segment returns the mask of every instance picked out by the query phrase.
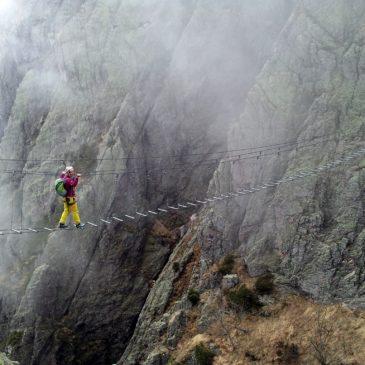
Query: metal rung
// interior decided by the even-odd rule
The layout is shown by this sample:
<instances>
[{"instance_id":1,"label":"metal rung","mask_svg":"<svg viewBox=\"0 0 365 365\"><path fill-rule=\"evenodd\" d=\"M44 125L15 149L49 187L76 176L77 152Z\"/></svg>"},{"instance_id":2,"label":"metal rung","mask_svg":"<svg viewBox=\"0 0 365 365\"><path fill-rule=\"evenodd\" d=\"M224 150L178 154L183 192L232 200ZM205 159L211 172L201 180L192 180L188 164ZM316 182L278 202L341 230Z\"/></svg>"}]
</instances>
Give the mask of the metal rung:
<instances>
[{"instance_id":1,"label":"metal rung","mask_svg":"<svg viewBox=\"0 0 365 365\"><path fill-rule=\"evenodd\" d=\"M134 220L136 218L134 217L129 215L125 215L125 217L129 218Z\"/></svg>"},{"instance_id":2,"label":"metal rung","mask_svg":"<svg viewBox=\"0 0 365 365\"><path fill-rule=\"evenodd\" d=\"M201 204L205 204L208 202L197 200L195 201Z\"/></svg>"},{"instance_id":3,"label":"metal rung","mask_svg":"<svg viewBox=\"0 0 365 365\"><path fill-rule=\"evenodd\" d=\"M148 213L155 215L158 215L158 213L150 210L148 210Z\"/></svg>"},{"instance_id":4,"label":"metal rung","mask_svg":"<svg viewBox=\"0 0 365 365\"><path fill-rule=\"evenodd\" d=\"M22 232L18 230L14 229L12 229L10 230L19 234L23 233Z\"/></svg>"},{"instance_id":5,"label":"metal rung","mask_svg":"<svg viewBox=\"0 0 365 365\"><path fill-rule=\"evenodd\" d=\"M168 211L164 209L160 208L159 208L156 210L166 213L168 213Z\"/></svg>"},{"instance_id":6,"label":"metal rung","mask_svg":"<svg viewBox=\"0 0 365 365\"><path fill-rule=\"evenodd\" d=\"M209 202L214 202L214 199L211 199L207 198L205 199Z\"/></svg>"},{"instance_id":7,"label":"metal rung","mask_svg":"<svg viewBox=\"0 0 365 365\"><path fill-rule=\"evenodd\" d=\"M97 227L97 224L90 222L85 222L88 224L94 227Z\"/></svg>"},{"instance_id":8,"label":"metal rung","mask_svg":"<svg viewBox=\"0 0 365 365\"><path fill-rule=\"evenodd\" d=\"M183 208L187 208L187 206L181 204L177 204L178 206Z\"/></svg>"},{"instance_id":9,"label":"metal rung","mask_svg":"<svg viewBox=\"0 0 365 365\"><path fill-rule=\"evenodd\" d=\"M123 222L123 219L117 218L119 217L112 216L112 220L113 219L119 222Z\"/></svg>"},{"instance_id":10,"label":"metal rung","mask_svg":"<svg viewBox=\"0 0 365 365\"><path fill-rule=\"evenodd\" d=\"M147 217L148 215L138 212L135 213L140 216Z\"/></svg>"},{"instance_id":11,"label":"metal rung","mask_svg":"<svg viewBox=\"0 0 365 365\"><path fill-rule=\"evenodd\" d=\"M213 196L213 199L218 200L222 200L222 198L220 197Z\"/></svg>"},{"instance_id":12,"label":"metal rung","mask_svg":"<svg viewBox=\"0 0 365 365\"><path fill-rule=\"evenodd\" d=\"M26 228L26 230L37 233L38 231L32 228Z\"/></svg>"},{"instance_id":13,"label":"metal rung","mask_svg":"<svg viewBox=\"0 0 365 365\"><path fill-rule=\"evenodd\" d=\"M44 227L42 228L48 231L52 231L54 230L47 227Z\"/></svg>"},{"instance_id":14,"label":"metal rung","mask_svg":"<svg viewBox=\"0 0 365 365\"><path fill-rule=\"evenodd\" d=\"M188 202L185 204L196 207L197 205L193 203L189 202Z\"/></svg>"},{"instance_id":15,"label":"metal rung","mask_svg":"<svg viewBox=\"0 0 365 365\"><path fill-rule=\"evenodd\" d=\"M224 198L231 198L229 197L231 196L222 194L220 195Z\"/></svg>"},{"instance_id":16,"label":"metal rung","mask_svg":"<svg viewBox=\"0 0 365 365\"><path fill-rule=\"evenodd\" d=\"M99 220L105 223L110 224L111 224L111 222L103 219L101 219Z\"/></svg>"},{"instance_id":17,"label":"metal rung","mask_svg":"<svg viewBox=\"0 0 365 365\"><path fill-rule=\"evenodd\" d=\"M179 210L179 208L170 206L166 206L169 208L175 210Z\"/></svg>"}]
</instances>

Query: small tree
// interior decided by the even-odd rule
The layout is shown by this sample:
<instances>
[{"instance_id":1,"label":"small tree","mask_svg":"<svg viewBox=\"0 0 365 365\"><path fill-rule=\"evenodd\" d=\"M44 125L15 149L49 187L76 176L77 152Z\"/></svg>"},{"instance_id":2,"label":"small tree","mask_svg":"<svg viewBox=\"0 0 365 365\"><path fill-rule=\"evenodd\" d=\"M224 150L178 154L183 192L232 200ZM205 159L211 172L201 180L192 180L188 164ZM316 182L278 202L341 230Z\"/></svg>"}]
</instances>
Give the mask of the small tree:
<instances>
[{"instance_id":1,"label":"small tree","mask_svg":"<svg viewBox=\"0 0 365 365\"><path fill-rule=\"evenodd\" d=\"M178 262L173 262L173 270L174 272L178 272L180 269L180 263Z\"/></svg>"},{"instance_id":2,"label":"small tree","mask_svg":"<svg viewBox=\"0 0 365 365\"><path fill-rule=\"evenodd\" d=\"M195 357L199 365L212 365L215 355L213 351L208 348L203 344L200 344L195 347Z\"/></svg>"},{"instance_id":3,"label":"small tree","mask_svg":"<svg viewBox=\"0 0 365 365\"><path fill-rule=\"evenodd\" d=\"M290 344L281 341L276 344L276 353L279 359L279 362L283 364L289 365L290 364L297 364L300 355L299 351L299 347L295 344L292 343Z\"/></svg>"},{"instance_id":4,"label":"small tree","mask_svg":"<svg viewBox=\"0 0 365 365\"><path fill-rule=\"evenodd\" d=\"M188 293L188 299L192 304L194 306L198 304L200 300L200 295L198 291L194 289L190 289Z\"/></svg>"},{"instance_id":5,"label":"small tree","mask_svg":"<svg viewBox=\"0 0 365 365\"><path fill-rule=\"evenodd\" d=\"M226 275L231 274L234 267L234 257L232 254L228 254L230 255L225 256L222 262L219 266L218 270L222 275Z\"/></svg>"},{"instance_id":6,"label":"small tree","mask_svg":"<svg viewBox=\"0 0 365 365\"><path fill-rule=\"evenodd\" d=\"M336 355L330 350L329 344L334 334L334 324L326 320L326 309L318 309L316 314L315 323L314 334L310 339L310 343L313 350L313 355L320 365L331 365L336 364L339 362Z\"/></svg>"},{"instance_id":7,"label":"small tree","mask_svg":"<svg viewBox=\"0 0 365 365\"><path fill-rule=\"evenodd\" d=\"M245 285L241 285L238 289L232 289L227 292L227 297L230 304L233 308L239 311L241 310L250 311L255 309L259 309L262 305L254 291L248 289Z\"/></svg>"},{"instance_id":8,"label":"small tree","mask_svg":"<svg viewBox=\"0 0 365 365\"><path fill-rule=\"evenodd\" d=\"M255 289L257 293L262 295L266 294L270 294L273 292L274 288L274 278L272 274L267 274L263 276L258 278L255 283Z\"/></svg>"}]
</instances>

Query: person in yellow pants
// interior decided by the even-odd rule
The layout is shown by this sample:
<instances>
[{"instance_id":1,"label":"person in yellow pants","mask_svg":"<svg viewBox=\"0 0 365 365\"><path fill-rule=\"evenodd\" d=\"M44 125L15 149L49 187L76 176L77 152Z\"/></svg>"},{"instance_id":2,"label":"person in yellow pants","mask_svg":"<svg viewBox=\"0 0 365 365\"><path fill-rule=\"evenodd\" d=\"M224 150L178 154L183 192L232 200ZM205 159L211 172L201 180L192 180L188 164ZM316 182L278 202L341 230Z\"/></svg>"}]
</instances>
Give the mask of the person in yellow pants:
<instances>
[{"instance_id":1,"label":"person in yellow pants","mask_svg":"<svg viewBox=\"0 0 365 365\"><path fill-rule=\"evenodd\" d=\"M59 222L59 228L64 229L69 227L65 224L70 213L72 213L73 220L77 228L82 229L85 227L85 224L81 222L79 214L78 207L76 199L76 193L75 191L79 181L81 174L75 174L75 170L72 166L68 166L65 170L60 177L64 183L64 187L67 192L66 196L63 201L64 209Z\"/></svg>"},{"instance_id":2,"label":"person in yellow pants","mask_svg":"<svg viewBox=\"0 0 365 365\"><path fill-rule=\"evenodd\" d=\"M77 203L75 198L71 197L67 198L64 198L64 209L62 215L60 219L60 225L65 225L68 217L70 213L72 213L73 221L75 222L76 226L80 224L81 222L78 209Z\"/></svg>"}]
</instances>

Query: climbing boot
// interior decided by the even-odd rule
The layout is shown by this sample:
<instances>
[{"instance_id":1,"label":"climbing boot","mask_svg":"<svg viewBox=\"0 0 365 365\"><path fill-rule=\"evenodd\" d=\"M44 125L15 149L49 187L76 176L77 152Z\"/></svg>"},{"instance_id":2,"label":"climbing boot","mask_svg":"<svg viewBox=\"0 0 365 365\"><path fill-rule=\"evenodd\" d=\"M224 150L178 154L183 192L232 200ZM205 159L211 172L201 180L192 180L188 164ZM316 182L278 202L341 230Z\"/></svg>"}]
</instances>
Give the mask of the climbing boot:
<instances>
[{"instance_id":1,"label":"climbing boot","mask_svg":"<svg viewBox=\"0 0 365 365\"><path fill-rule=\"evenodd\" d=\"M60 223L59 226L60 229L67 229L68 227L66 224L62 223Z\"/></svg>"},{"instance_id":2,"label":"climbing boot","mask_svg":"<svg viewBox=\"0 0 365 365\"><path fill-rule=\"evenodd\" d=\"M84 229L85 228L85 224L83 223L78 223L77 225L76 223L76 228L80 229Z\"/></svg>"}]
</instances>

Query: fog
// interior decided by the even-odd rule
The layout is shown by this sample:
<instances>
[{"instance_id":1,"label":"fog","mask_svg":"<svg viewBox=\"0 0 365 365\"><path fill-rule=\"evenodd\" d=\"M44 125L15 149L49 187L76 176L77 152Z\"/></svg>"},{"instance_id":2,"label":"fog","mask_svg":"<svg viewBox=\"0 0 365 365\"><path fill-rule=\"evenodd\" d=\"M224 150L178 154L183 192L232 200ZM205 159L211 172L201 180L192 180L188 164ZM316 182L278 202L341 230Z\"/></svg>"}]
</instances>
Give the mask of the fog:
<instances>
[{"instance_id":1,"label":"fog","mask_svg":"<svg viewBox=\"0 0 365 365\"><path fill-rule=\"evenodd\" d=\"M289 18L293 5L292 1L180 0L112 0L22 1L0 0L0 157L7 160L0 161L0 198L4 208L0 212L0 228L7 233L13 228L21 231L28 227L57 227L62 206L53 189L54 179L66 164L74 164L77 170L87 175L99 171L127 171L139 169L133 177L126 173L85 176L78 191L82 219L93 220L119 213L154 208L184 199L205 194L218 163L207 168L204 164L210 154L227 149L227 133L244 111L247 96L262 68L271 55L277 38ZM58 231L52 233L0 235L0 271L6 276L15 271L14 282L25 282L24 277L31 278L36 298L21 285L5 310L9 317L20 306L18 323L31 323L44 304L39 293L49 290L57 291L57 302L48 310L51 318L61 318L70 306L69 298L88 307L88 291L80 295L78 291L84 277L102 286L103 274L135 304L135 313L131 313L123 335L114 340L118 356L125 346L144 297L132 291L147 294L148 287L142 273L137 273L133 290L129 287L134 281L125 279L132 275L134 268L128 261L139 260L156 276L167 258L163 247L154 253L157 264L150 268L148 260L143 261L146 227L142 221L133 234L119 228L93 230L87 229L82 235L73 231L67 236ZM98 252L98 245L111 245L115 236L133 244L131 250L109 254L109 248ZM171 170L178 162L191 162L189 155L199 154L187 168ZM168 172L148 175L149 170L160 171L167 167L171 168ZM6 284L3 288L3 296L14 289ZM48 356L46 350L38 356ZM163 156L156 160L151 156Z\"/></svg>"}]
</instances>

